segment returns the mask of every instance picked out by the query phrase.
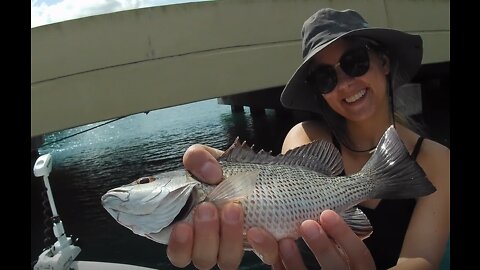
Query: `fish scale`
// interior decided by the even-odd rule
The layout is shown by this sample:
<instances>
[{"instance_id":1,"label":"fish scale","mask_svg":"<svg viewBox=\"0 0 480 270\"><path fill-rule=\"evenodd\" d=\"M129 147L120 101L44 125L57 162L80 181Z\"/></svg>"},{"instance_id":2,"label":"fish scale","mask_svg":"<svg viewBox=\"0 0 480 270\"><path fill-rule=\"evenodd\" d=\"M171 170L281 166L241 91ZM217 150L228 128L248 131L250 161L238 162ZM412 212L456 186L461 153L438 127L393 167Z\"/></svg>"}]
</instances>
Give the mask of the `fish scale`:
<instances>
[{"instance_id":1,"label":"fish scale","mask_svg":"<svg viewBox=\"0 0 480 270\"><path fill-rule=\"evenodd\" d=\"M410 156L392 125L384 133L371 157L359 172L349 176L339 176L343 169L341 155L332 143L324 141L316 141L291 150L282 155L274 156L264 151L256 152L238 139L218 159L223 171L224 180L217 185L209 185L201 182L185 170L166 172L138 179L129 184L107 191L102 197L102 204L117 222L139 235L163 244L167 244L173 227L178 221L192 223L196 205L206 201L211 202L220 207L229 202L239 202L244 208L244 230L254 227L260 227L270 232L278 240L288 236L296 240L299 236L298 229L302 222L309 219L317 220L324 209L331 209L340 214L345 221L357 235L363 239L370 235L373 229L368 219L356 205L364 200L373 199L392 199L415 198L433 193L436 189L426 177L425 172Z\"/></svg>"},{"instance_id":2,"label":"fish scale","mask_svg":"<svg viewBox=\"0 0 480 270\"><path fill-rule=\"evenodd\" d=\"M253 170L260 170L254 191L241 202L244 209L245 221L243 229L247 230L252 227L259 227L267 230L278 239L286 237L297 238L299 234L297 230L302 221L309 219L318 219L319 215L323 210L330 209L340 212L356 204L368 195L369 187L363 183L354 180L357 186L348 183L352 181L347 177L338 177L332 182L332 177L328 177L317 172L307 170L300 167L293 168L283 165L270 165L227 162L221 162L226 179L230 176Z\"/></svg>"}]
</instances>

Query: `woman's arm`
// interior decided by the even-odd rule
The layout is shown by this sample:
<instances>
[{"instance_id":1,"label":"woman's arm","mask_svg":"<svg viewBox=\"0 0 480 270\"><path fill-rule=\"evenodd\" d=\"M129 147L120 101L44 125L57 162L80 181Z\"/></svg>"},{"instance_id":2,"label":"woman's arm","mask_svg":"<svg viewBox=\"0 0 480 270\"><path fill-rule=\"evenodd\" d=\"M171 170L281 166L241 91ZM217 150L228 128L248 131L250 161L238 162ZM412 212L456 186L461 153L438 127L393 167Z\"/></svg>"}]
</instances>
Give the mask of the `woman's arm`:
<instances>
[{"instance_id":1,"label":"woman's arm","mask_svg":"<svg viewBox=\"0 0 480 270\"><path fill-rule=\"evenodd\" d=\"M417 158L417 161L424 170L428 178L436 188L436 192L424 197L418 199L410 221L397 266L393 269L438 269L442 259L450 231L450 150L444 146L435 142L429 140L425 140Z\"/></svg>"}]
</instances>

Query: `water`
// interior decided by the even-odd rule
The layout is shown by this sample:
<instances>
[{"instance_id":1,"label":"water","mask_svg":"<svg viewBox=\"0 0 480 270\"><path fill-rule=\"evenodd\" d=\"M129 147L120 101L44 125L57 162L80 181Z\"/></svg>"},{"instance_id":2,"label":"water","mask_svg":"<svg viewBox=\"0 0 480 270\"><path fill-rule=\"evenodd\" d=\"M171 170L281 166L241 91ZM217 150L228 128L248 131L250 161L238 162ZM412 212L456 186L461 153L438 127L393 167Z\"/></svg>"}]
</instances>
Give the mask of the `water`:
<instances>
[{"instance_id":1,"label":"water","mask_svg":"<svg viewBox=\"0 0 480 270\"><path fill-rule=\"evenodd\" d=\"M146 238L136 235L116 222L104 209L100 203L100 198L107 190L130 182L139 177L182 167L182 155L189 146L195 143L200 143L225 150L237 137L255 145L256 150L263 149L276 154L280 151L282 140L295 121L289 117L276 117L274 111L266 110L266 114L254 117L248 112L232 114L229 106L220 105L213 99L130 116L56 143L50 143L100 124L93 124L50 134L45 137L45 146L39 149L39 155L50 153L53 158L53 168L49 178L57 209L63 223L66 233L80 240L78 244L82 250L77 260L125 263L161 269L177 269L170 264L166 256L165 247ZM35 261L45 246L43 232L45 228L42 203L43 180L32 175L31 187L31 261ZM267 269L254 254L247 253L241 267L252 269Z\"/></svg>"},{"instance_id":2,"label":"water","mask_svg":"<svg viewBox=\"0 0 480 270\"><path fill-rule=\"evenodd\" d=\"M139 177L182 167L182 155L189 146L195 143L200 143L225 150L237 137L255 145L254 150L271 150L274 155L280 151L283 139L288 131L300 119L285 115L277 118L274 111L267 110L265 115L253 116L248 112L232 114L229 106L221 105L214 99L130 116L62 141L39 148L39 154L51 153L53 157L53 169L49 178L57 209L63 222L66 233L80 239L78 244L82 250L77 260L124 263L160 269L177 269L169 263L165 251L165 247L148 239L134 234L126 228L118 224L103 208L100 203L100 198L107 190L130 182ZM31 185L31 261L35 261L45 246L43 232L45 228L42 203L43 181L32 174ZM448 111L443 110L436 113L427 113L425 118L432 138L449 146L449 130ZM99 123L50 134L44 138L47 144L98 125ZM241 268L246 269L269 269L253 253L246 253Z\"/></svg>"}]
</instances>

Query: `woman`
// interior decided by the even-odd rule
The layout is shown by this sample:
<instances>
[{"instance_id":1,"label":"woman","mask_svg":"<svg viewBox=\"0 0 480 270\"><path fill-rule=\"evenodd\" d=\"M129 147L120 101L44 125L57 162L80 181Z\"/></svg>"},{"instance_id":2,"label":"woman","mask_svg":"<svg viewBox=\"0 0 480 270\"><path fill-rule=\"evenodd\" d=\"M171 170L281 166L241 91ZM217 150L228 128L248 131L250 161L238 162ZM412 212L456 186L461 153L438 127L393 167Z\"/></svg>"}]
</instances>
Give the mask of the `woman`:
<instances>
[{"instance_id":1,"label":"woman","mask_svg":"<svg viewBox=\"0 0 480 270\"><path fill-rule=\"evenodd\" d=\"M305 269L320 265L324 269L384 269L392 267L396 269L438 269L442 258L449 233L450 200L449 195L449 149L437 143L420 136L410 128L404 119L393 112L393 91L413 77L421 65L422 53L422 41L420 37L391 29L370 28L367 23L357 12L350 10L321 9L305 21L302 30L303 52L304 61L287 84L281 96L281 102L285 107L317 113L323 118L324 122L311 121L299 123L290 130L283 143L282 152L321 139L333 142L341 152L346 176L359 171L366 162L386 129L393 124L409 152L423 169L437 191L430 195L416 199L406 200L368 200L360 203L360 207L368 215L375 232L364 241L357 237L341 218L335 212L328 210L323 212L317 221L307 220L301 224L300 233L307 246L298 245L291 239L283 239L277 242L269 233L259 228L252 228L246 233L249 243L266 264L272 265L274 269ZM243 239L242 233L243 217L241 206L233 203L226 206L219 211L211 204L205 203L198 207L193 225L183 223L176 226L172 233L167 251L167 255L173 264L180 267L193 263L197 268L208 269L217 264L222 269L236 269L241 262ZM194 145L187 150L184 156L184 166L205 182L218 183L222 178L221 169L215 158L222 154L219 150L200 145Z\"/></svg>"}]
</instances>

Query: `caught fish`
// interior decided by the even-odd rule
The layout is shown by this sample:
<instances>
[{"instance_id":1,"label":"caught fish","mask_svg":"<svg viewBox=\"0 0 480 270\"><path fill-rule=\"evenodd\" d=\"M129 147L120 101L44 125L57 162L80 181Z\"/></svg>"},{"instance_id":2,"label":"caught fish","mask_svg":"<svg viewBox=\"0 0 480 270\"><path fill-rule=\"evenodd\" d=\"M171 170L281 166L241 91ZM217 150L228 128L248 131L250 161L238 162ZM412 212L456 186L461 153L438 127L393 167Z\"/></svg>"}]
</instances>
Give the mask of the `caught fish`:
<instances>
[{"instance_id":1,"label":"caught fish","mask_svg":"<svg viewBox=\"0 0 480 270\"><path fill-rule=\"evenodd\" d=\"M140 178L129 184L110 190L103 195L101 200L104 207L118 223L128 228L137 234L167 245L173 224L179 221L191 222L195 206L204 201L212 202L219 207L228 202L239 202L244 208L244 227L245 231L252 227L259 227L268 231L278 240L287 237L295 239L299 238L298 228L304 220L310 219L317 220L321 212L329 208L340 214L359 237L366 238L372 233L373 229L368 219L356 205L366 199L390 199L415 198L433 193L436 189L427 178L423 170L410 156L393 126L390 126L383 135L371 157L359 172L348 176L339 176L343 169L343 165L340 153L331 142L318 141L293 149L282 155L273 156L264 151L255 152L244 143L239 143L238 139L218 160L222 167L224 179L219 185L208 185L197 180L186 170L177 170Z\"/></svg>"}]
</instances>

